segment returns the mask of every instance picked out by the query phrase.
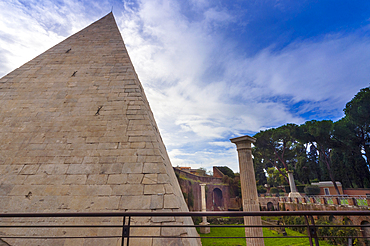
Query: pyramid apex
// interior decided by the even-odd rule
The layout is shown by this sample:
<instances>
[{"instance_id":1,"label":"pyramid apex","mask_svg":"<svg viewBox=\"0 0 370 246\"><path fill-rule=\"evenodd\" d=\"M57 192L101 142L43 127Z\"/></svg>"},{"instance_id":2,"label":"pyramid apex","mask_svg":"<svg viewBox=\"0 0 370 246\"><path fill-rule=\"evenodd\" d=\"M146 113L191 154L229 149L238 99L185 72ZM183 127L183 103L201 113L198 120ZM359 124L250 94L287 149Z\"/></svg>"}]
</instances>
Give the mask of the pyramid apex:
<instances>
[{"instance_id":1,"label":"pyramid apex","mask_svg":"<svg viewBox=\"0 0 370 246\"><path fill-rule=\"evenodd\" d=\"M106 15L17 69L0 79L0 142L0 184L10 188L0 196L0 213L77 212L146 211L189 211L177 180L142 86L132 64L112 12ZM94 239L86 238L80 245L117 245L119 239L112 239L91 243ZM193 227L171 231L171 235L187 234L192 237L198 234ZM179 238L179 245L201 245L196 239ZM150 245L168 245L167 238L150 239ZM176 223L192 225L191 218L176 218ZM150 224L158 223L150 219L144 223ZM85 223L83 219L78 223Z\"/></svg>"}]
</instances>

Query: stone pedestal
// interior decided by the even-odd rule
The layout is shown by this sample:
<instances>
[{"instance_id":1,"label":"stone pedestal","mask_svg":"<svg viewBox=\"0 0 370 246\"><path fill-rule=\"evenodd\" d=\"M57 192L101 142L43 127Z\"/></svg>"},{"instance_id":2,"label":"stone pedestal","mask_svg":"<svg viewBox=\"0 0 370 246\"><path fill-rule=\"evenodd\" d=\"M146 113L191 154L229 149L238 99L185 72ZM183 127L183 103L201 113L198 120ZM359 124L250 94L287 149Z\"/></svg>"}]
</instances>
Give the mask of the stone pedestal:
<instances>
[{"instance_id":1,"label":"stone pedestal","mask_svg":"<svg viewBox=\"0 0 370 246\"><path fill-rule=\"evenodd\" d=\"M233 143L237 145L240 173L241 190L242 194L243 211L259 211L258 195L257 190L254 171L252 155L251 147L251 143L253 143L257 140L255 138L248 136L237 137L229 140ZM245 228L245 233L246 237L263 237L262 228L249 228ZM248 226L249 225L262 225L260 217L254 216L250 216L248 217L244 217L244 224ZM247 238L246 240L247 246L264 246L264 242L263 238Z\"/></svg>"},{"instance_id":2,"label":"stone pedestal","mask_svg":"<svg viewBox=\"0 0 370 246\"><path fill-rule=\"evenodd\" d=\"M200 233L203 234L209 234L210 232L210 227L200 227L199 230L200 228ZM210 224L211 223L206 222L208 221L204 222L204 221L200 223L199 224L199 225L206 226Z\"/></svg>"},{"instance_id":3,"label":"stone pedestal","mask_svg":"<svg viewBox=\"0 0 370 246\"><path fill-rule=\"evenodd\" d=\"M201 190L201 196L202 212L206 212L206 203L205 188L206 184L200 184ZM210 227L200 227L200 233L205 234L209 234L210 232ZM198 225L202 225L205 226L211 224L207 222L207 217L205 216L202 217L202 222Z\"/></svg>"},{"instance_id":4,"label":"stone pedestal","mask_svg":"<svg viewBox=\"0 0 370 246\"><path fill-rule=\"evenodd\" d=\"M300 193L297 191L294 179L293 174L292 172L288 172L288 175L289 183L291 191L288 196L291 197L295 198L296 197L301 197Z\"/></svg>"}]
</instances>

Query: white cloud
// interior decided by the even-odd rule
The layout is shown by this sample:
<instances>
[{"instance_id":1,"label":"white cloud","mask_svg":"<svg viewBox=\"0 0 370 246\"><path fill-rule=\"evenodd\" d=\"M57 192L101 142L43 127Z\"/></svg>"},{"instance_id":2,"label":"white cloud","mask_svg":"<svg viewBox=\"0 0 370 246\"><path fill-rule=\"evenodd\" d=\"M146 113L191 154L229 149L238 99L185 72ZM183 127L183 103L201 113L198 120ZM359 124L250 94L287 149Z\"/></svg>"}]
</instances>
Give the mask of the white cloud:
<instances>
[{"instance_id":1,"label":"white cloud","mask_svg":"<svg viewBox=\"0 0 370 246\"><path fill-rule=\"evenodd\" d=\"M200 17L194 20L185 15L178 2L167 0L142 0L138 5L125 1L125 8L115 5L115 16L131 58L143 85L174 166L179 165L203 166L209 168L213 165L228 165L237 172L237 163L236 150L227 138L255 132L270 127L275 127L289 122L302 123L306 120L299 115L312 110L328 113L341 111L344 105L359 89L368 85L370 57L369 40L352 36L346 37L332 36L320 41L304 41L296 42L277 52L270 48L264 50L251 57L242 57L237 50L217 28L238 21L225 10L214 6L211 1L192 1L192 7ZM111 6L108 1L103 4L93 1L85 2L66 0L59 3L48 1L27 1L27 7L15 0L0 3L0 74L2 75L19 66L63 39L106 14ZM290 110L291 104L305 102L295 112ZM102 6L110 6L107 11Z\"/></svg>"},{"instance_id":2,"label":"white cloud","mask_svg":"<svg viewBox=\"0 0 370 246\"><path fill-rule=\"evenodd\" d=\"M298 113L304 113L319 106L323 112L340 111L343 104L362 87L366 85L365 79L370 71L367 66L370 55L367 41L336 37L318 42L305 41L292 44L277 53L268 48L252 57L240 57L237 50L233 50L232 44L225 43L226 38L207 28L211 22L231 21L229 16L223 12L218 12L204 2L200 10L205 17L193 22L183 15L175 2L162 1L142 1L138 12L120 18L120 26L131 56L145 89L166 143L170 150L173 163L186 163L207 165L198 153L195 159L172 150L179 150L182 146L197 143L198 152L208 156L205 150L210 147L209 141L251 132L255 132L267 127L278 126L289 122L303 123L304 119L289 110L291 105L305 100L306 104L297 109ZM218 68L223 72L218 72L216 76L208 73ZM223 159L215 152L217 158Z\"/></svg>"},{"instance_id":3,"label":"white cloud","mask_svg":"<svg viewBox=\"0 0 370 246\"><path fill-rule=\"evenodd\" d=\"M69 35L78 31L92 22L94 18L90 19L86 17L84 7L82 2L77 2L69 0L65 0L58 3L50 1L39 1L31 0L23 2L16 0L0 1L0 74L3 75L20 66L59 42Z\"/></svg>"}]
</instances>

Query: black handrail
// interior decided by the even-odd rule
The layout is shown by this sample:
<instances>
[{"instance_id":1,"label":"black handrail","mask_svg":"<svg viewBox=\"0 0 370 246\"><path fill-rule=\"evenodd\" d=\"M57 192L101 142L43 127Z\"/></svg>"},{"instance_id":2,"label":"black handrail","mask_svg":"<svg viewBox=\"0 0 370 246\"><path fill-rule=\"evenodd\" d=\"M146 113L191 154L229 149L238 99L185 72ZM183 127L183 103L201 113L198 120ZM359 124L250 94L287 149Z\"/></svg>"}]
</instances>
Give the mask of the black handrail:
<instances>
[{"instance_id":1,"label":"black handrail","mask_svg":"<svg viewBox=\"0 0 370 246\"><path fill-rule=\"evenodd\" d=\"M89 235L83 236L50 236L52 235L39 236L35 234L31 236L17 235L1 235L0 238L7 239L62 239L93 238L122 238L121 245L129 245L130 238L176 238L180 236L137 235L130 235L131 228L144 228L157 227L166 228L170 227L177 228L192 227L197 228L208 227L212 228L223 227L279 228L307 228L307 236L288 236L284 238L308 238L311 246L319 244L318 238L348 238L344 236L323 236L317 235L317 228L324 227L340 227L359 228L370 227L370 224L364 225L323 225L315 224L313 216L370 216L370 210L355 210L349 211L344 210L342 211L265 211L251 212L235 211L227 212L223 211L219 212L164 212L160 211L156 212L86 212L80 213L76 212L70 213L0 213L0 229L7 228L34 228L113 228L122 228L122 233L115 235L97 235L93 236ZM186 225L182 224L168 225L132 224L131 219L137 217L204 217L202 216L213 217L226 217L265 216L304 216L306 224L300 225ZM81 218L83 217L89 218L91 217L95 218L118 217L122 218L120 224L115 223L95 224L91 222L83 221L87 224L59 224L56 222L47 221L47 225L36 221L19 221L13 220L9 221L4 218ZM260 237L250 237L205 237L208 238L262 238ZM370 238L365 235L358 235L354 238ZM187 236L186 238L201 238L199 237ZM280 237L262 237L265 238L282 238Z\"/></svg>"}]
</instances>

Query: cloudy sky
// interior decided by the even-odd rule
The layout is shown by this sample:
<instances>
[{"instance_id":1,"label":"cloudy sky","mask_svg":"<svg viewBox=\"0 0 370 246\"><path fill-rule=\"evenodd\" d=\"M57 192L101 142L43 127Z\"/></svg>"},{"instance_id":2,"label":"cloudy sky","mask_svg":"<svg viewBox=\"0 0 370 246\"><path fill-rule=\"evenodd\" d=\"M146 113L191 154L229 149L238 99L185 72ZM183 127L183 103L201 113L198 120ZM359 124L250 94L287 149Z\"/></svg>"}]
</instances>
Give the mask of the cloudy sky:
<instances>
[{"instance_id":1,"label":"cloudy sky","mask_svg":"<svg viewBox=\"0 0 370 246\"><path fill-rule=\"evenodd\" d=\"M0 0L0 78L69 36L109 13L112 9L130 55L150 103L173 165L210 168L214 165L226 165L238 172L237 156L235 146L229 142L230 138L247 134L253 136L257 131L290 123L302 124L307 120L331 119L335 121L342 117L345 104L362 88L369 86L370 78L370 2L362 0L300 0L141 0L136 1L96 0Z\"/></svg>"}]
</instances>

